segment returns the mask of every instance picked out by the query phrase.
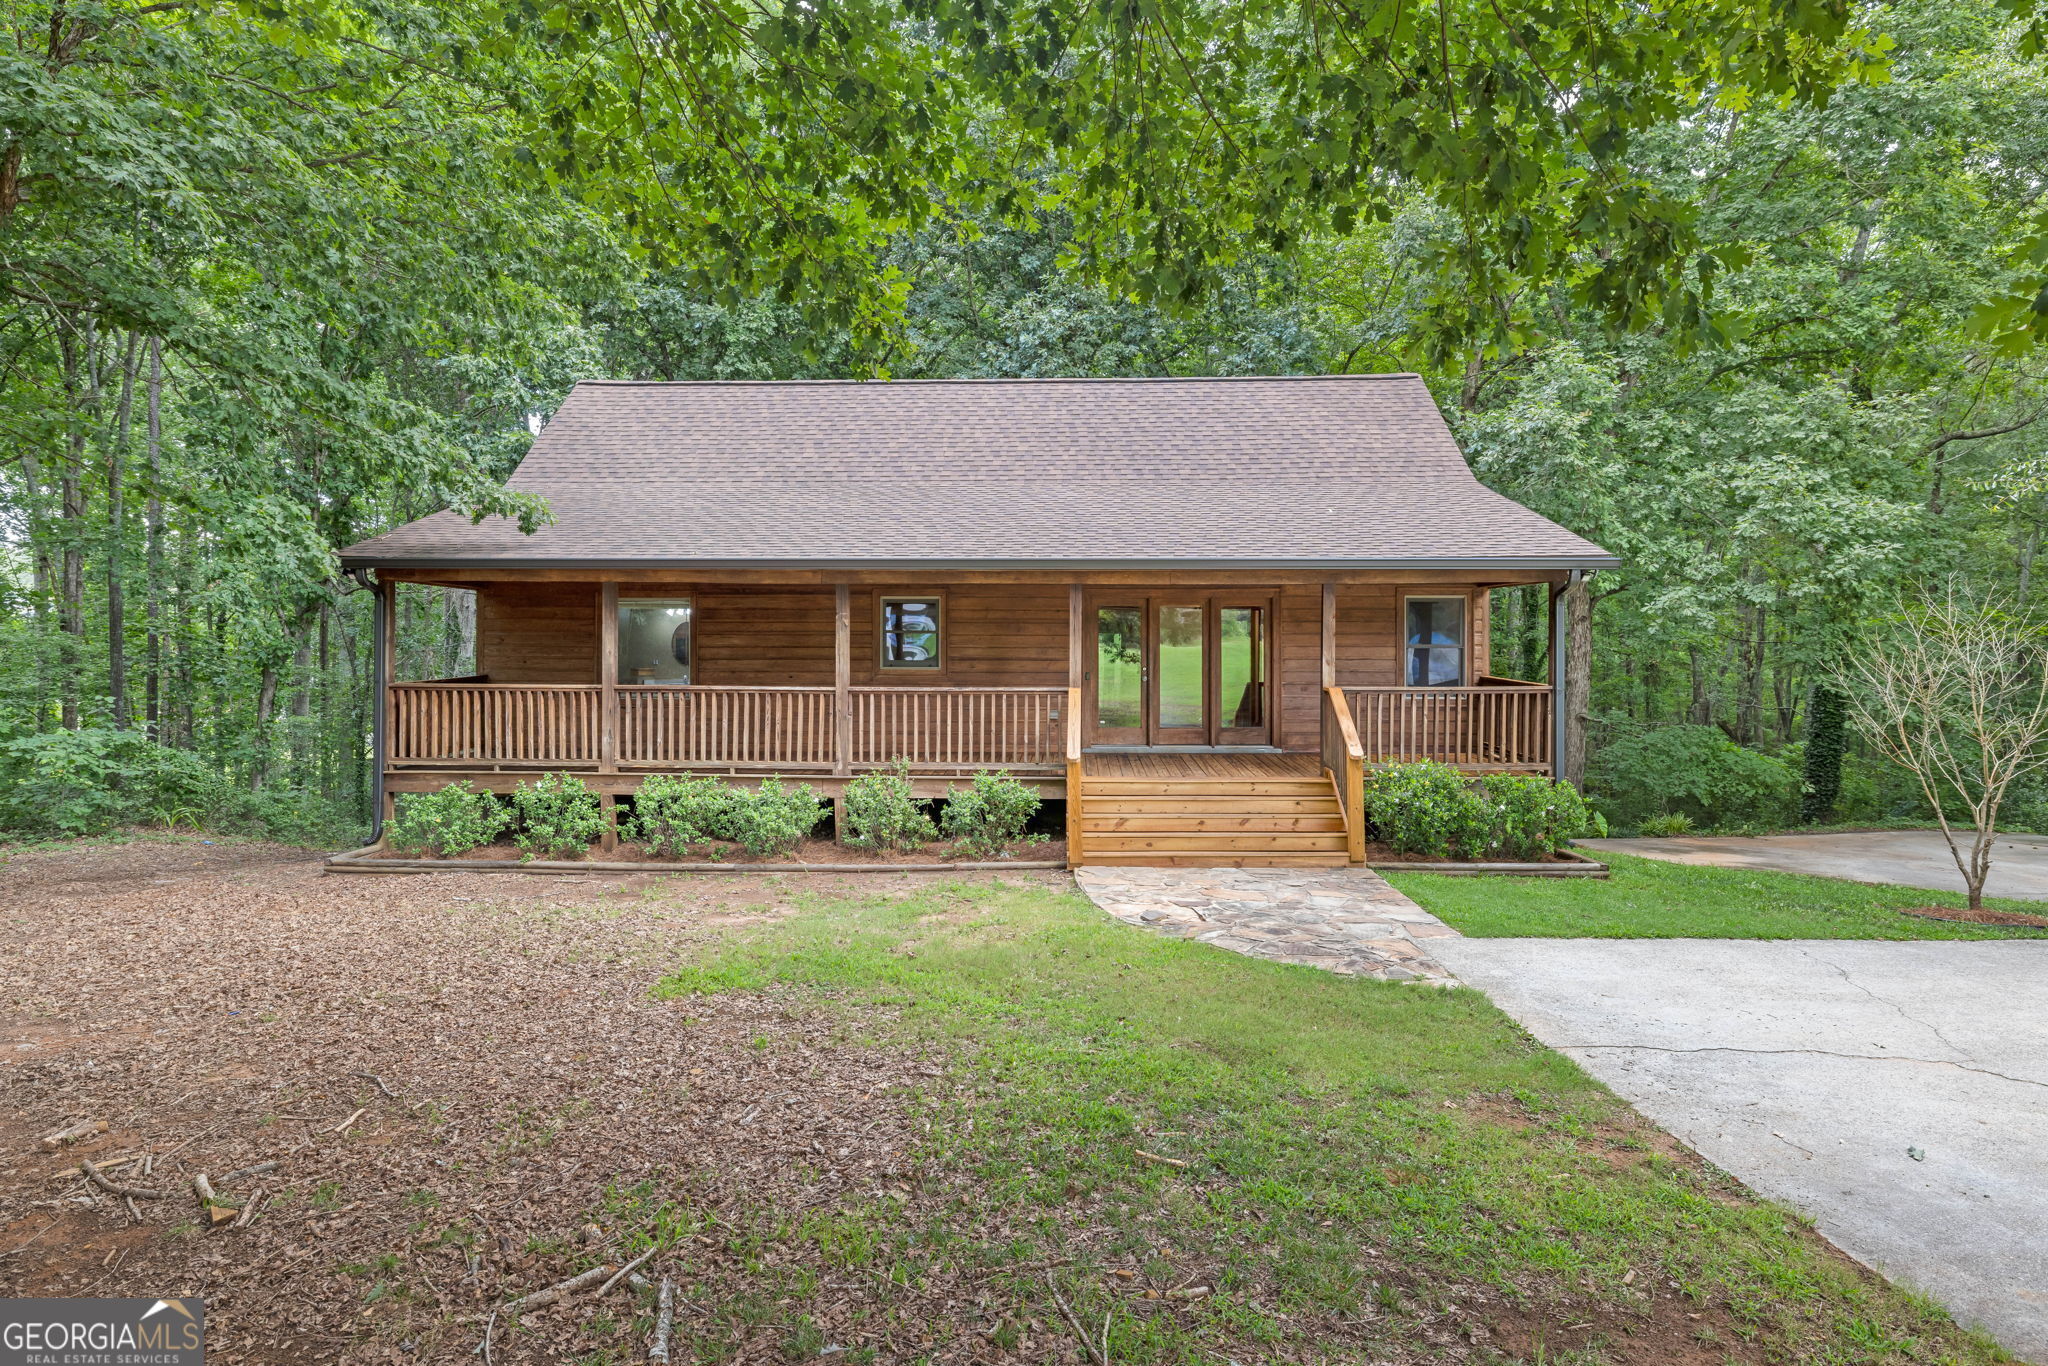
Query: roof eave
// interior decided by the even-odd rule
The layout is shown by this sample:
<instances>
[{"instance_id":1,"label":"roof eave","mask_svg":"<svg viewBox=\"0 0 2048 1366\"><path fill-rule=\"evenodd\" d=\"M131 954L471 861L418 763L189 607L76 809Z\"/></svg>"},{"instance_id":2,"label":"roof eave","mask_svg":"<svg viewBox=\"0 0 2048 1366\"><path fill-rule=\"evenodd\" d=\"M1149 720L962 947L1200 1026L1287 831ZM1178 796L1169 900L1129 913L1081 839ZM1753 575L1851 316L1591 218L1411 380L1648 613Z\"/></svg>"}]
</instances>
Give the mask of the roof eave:
<instances>
[{"instance_id":1,"label":"roof eave","mask_svg":"<svg viewBox=\"0 0 2048 1366\"><path fill-rule=\"evenodd\" d=\"M1614 569L1622 563L1616 556L1600 553L1580 555L1365 558L1173 558L1007 559L989 558L827 559L756 558L504 558L401 555L342 555L342 569L669 571L721 571L768 570L925 572L1011 570L1092 572L1126 570L1449 570L1454 569L1533 570Z\"/></svg>"}]
</instances>

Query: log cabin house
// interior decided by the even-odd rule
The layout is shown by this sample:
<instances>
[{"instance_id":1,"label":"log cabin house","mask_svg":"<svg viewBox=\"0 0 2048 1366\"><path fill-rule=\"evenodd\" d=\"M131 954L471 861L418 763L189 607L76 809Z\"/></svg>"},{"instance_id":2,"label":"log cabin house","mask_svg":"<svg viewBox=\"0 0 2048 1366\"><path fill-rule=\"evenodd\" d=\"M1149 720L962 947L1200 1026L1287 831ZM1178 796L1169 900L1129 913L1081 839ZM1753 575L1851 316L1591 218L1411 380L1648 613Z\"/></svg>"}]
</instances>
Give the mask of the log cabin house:
<instances>
[{"instance_id":1,"label":"log cabin house","mask_svg":"<svg viewBox=\"0 0 2048 1366\"><path fill-rule=\"evenodd\" d=\"M750 782L778 773L835 796L852 776L903 758L928 796L981 768L1004 768L1065 805L1070 863L1327 864L1363 858L1363 766L1426 756L1478 772L1554 773L1562 749L1559 594L1579 575L1616 563L1606 552L1477 482L1420 377L1395 374L1288 378L578 384L534 442L511 486L546 498L555 520L534 532L443 511L347 549L342 564L379 587L379 816L398 795L463 779L500 792L541 770L581 773L612 808L650 772L689 770ZM469 588L477 601L476 675L425 681L390 678L392 583ZM1489 676L1489 589L1532 583L1551 585L1553 670L1547 684Z\"/></svg>"}]
</instances>

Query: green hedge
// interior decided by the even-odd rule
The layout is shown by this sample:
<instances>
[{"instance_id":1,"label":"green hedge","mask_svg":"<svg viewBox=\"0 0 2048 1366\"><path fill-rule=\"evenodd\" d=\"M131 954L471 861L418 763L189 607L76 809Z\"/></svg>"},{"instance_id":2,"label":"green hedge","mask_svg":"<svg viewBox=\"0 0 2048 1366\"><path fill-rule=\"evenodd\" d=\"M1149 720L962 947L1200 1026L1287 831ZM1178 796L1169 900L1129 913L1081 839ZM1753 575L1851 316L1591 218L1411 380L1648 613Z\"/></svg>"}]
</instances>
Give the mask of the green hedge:
<instances>
[{"instance_id":1,"label":"green hedge","mask_svg":"<svg viewBox=\"0 0 2048 1366\"><path fill-rule=\"evenodd\" d=\"M1540 777L1496 774L1473 778L1448 765L1428 762L1382 766L1367 772L1363 808L1379 840L1401 853L1422 857L1473 860L1535 861L1563 849L1574 836L1591 832L1599 822L1575 788Z\"/></svg>"}]
</instances>

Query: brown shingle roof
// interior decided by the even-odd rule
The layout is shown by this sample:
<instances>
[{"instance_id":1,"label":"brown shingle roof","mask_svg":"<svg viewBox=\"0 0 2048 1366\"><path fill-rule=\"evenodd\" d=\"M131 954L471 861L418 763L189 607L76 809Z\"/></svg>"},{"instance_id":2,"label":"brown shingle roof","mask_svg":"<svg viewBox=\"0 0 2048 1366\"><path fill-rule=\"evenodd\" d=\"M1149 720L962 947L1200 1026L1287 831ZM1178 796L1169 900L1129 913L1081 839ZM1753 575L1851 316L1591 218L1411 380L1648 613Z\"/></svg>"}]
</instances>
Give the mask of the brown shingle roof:
<instances>
[{"instance_id":1,"label":"brown shingle roof","mask_svg":"<svg viewBox=\"0 0 2048 1366\"><path fill-rule=\"evenodd\" d=\"M728 566L802 564L1177 564L1594 567L1615 563L1599 548L1481 485L1472 477L1426 387L1415 375L1235 379L631 383L589 382L576 385L512 478L512 487L548 498L557 523L526 537L509 521L436 514L346 549L345 566Z\"/></svg>"}]
</instances>

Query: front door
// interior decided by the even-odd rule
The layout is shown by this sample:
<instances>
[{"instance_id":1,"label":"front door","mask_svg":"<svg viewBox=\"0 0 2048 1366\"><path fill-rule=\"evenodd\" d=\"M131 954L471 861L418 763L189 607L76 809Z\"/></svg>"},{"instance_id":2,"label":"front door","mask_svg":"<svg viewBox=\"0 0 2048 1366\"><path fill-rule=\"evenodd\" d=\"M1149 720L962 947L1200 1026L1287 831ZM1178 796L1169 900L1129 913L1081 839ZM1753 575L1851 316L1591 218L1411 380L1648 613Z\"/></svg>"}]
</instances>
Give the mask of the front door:
<instances>
[{"instance_id":1,"label":"front door","mask_svg":"<svg viewBox=\"0 0 2048 1366\"><path fill-rule=\"evenodd\" d=\"M1090 701L1087 742L1094 746L1180 746L1265 745L1271 742L1271 596L1263 594L1197 592L1165 594L1102 593L1091 600L1088 611L1093 664L1087 684Z\"/></svg>"}]
</instances>

